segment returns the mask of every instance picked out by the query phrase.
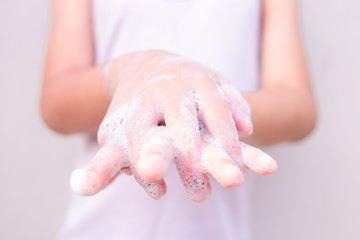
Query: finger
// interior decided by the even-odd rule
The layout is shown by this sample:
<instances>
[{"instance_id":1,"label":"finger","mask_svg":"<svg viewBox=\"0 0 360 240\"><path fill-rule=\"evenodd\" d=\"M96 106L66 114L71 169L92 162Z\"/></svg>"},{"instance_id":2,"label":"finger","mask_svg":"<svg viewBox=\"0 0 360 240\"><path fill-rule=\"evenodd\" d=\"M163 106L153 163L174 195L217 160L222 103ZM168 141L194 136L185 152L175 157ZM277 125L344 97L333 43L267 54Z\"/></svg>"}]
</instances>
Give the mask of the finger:
<instances>
[{"instance_id":1,"label":"finger","mask_svg":"<svg viewBox=\"0 0 360 240\"><path fill-rule=\"evenodd\" d=\"M257 173L263 175L267 175L272 173L276 171L278 166L277 165L276 161L270 156L259 149L256 148L241 142L240 144L242 149L243 157L245 164L248 168Z\"/></svg>"},{"instance_id":2,"label":"finger","mask_svg":"<svg viewBox=\"0 0 360 240\"><path fill-rule=\"evenodd\" d=\"M202 151L202 161L208 173L210 173L220 185L226 188L232 188L240 185L244 180L244 175L240 168L235 164L231 158L226 152L226 151L207 140L203 136L202 140L203 144Z\"/></svg>"},{"instance_id":3,"label":"finger","mask_svg":"<svg viewBox=\"0 0 360 240\"><path fill-rule=\"evenodd\" d=\"M156 200L158 200L162 198L165 194L167 190L167 187L165 182L163 179L151 182L146 180L140 176L137 172L138 171L133 171L133 175L135 179L139 184L139 185L143 187L146 192L147 192L149 196Z\"/></svg>"},{"instance_id":4,"label":"finger","mask_svg":"<svg viewBox=\"0 0 360 240\"><path fill-rule=\"evenodd\" d=\"M137 164L137 171L145 180L149 181L153 181L162 179L167 171L169 166L171 162L174 158L174 149L172 140L167 128L165 127L154 127L153 132L148 140L144 144L139 160Z\"/></svg>"},{"instance_id":5,"label":"finger","mask_svg":"<svg viewBox=\"0 0 360 240\"><path fill-rule=\"evenodd\" d=\"M206 175L201 162L201 142L198 121L194 98L190 94L186 96L181 93L174 93L173 95L183 96L180 100L175 98L169 98L164 103L164 114L166 126L169 130L174 141L174 144L176 148L176 163L179 174L190 198L195 201L198 202L205 200L211 193L211 188L208 177Z\"/></svg>"},{"instance_id":6,"label":"finger","mask_svg":"<svg viewBox=\"0 0 360 240\"><path fill-rule=\"evenodd\" d=\"M70 179L70 185L73 191L81 195L91 195L95 194L107 186L110 182L118 173L121 168L125 167L123 151L121 150L119 146L113 145L112 146L106 145L101 148L89 164L84 168L74 170Z\"/></svg>"},{"instance_id":7,"label":"finger","mask_svg":"<svg viewBox=\"0 0 360 240\"><path fill-rule=\"evenodd\" d=\"M207 89L203 88L200 93L198 98L200 117L200 122L204 125L205 131L214 140L218 146L223 147L227 153L235 162L242 169L242 161L241 148L240 148L237 130L235 124L228 106L225 100L221 96L218 91L215 85L213 86L207 86Z\"/></svg>"},{"instance_id":8,"label":"finger","mask_svg":"<svg viewBox=\"0 0 360 240\"><path fill-rule=\"evenodd\" d=\"M130 160L134 170L143 178L147 180L159 180L162 178L153 170L161 170L162 166L160 161L154 159L154 154L150 154L152 148L156 146L156 142L161 143L167 146L167 150L171 151L168 146L166 132L158 129L157 125L161 118L161 113L152 100L147 100L146 97L140 100L135 108L134 106L135 111L129 117L129 121L126 127L126 137L129 142L129 146ZM149 159L144 159L146 154L149 154ZM155 162L156 166L151 167Z\"/></svg>"},{"instance_id":9,"label":"finger","mask_svg":"<svg viewBox=\"0 0 360 240\"><path fill-rule=\"evenodd\" d=\"M125 143L124 130L125 129L124 124L126 122L126 118L129 108L129 104L123 104L119 103L118 107L109 108L109 109L104 119L100 124L97 136L98 142L101 147L109 142L114 142L122 145L123 149L127 147L123 144Z\"/></svg>"},{"instance_id":10,"label":"finger","mask_svg":"<svg viewBox=\"0 0 360 240\"><path fill-rule=\"evenodd\" d=\"M131 171L135 179L153 199L160 199L166 192L166 185L163 179L159 179L151 182L146 180L142 174L144 174L144 170L140 173L138 170L138 164L144 144L149 137L149 130L155 127L161 117L159 110L151 99L146 98L146 96L143 96L142 99L138 99L135 103L130 104L128 114L126 120L126 137L129 143L128 148Z\"/></svg>"},{"instance_id":11,"label":"finger","mask_svg":"<svg viewBox=\"0 0 360 240\"><path fill-rule=\"evenodd\" d=\"M219 75L215 73L215 77L222 90L227 102L233 118L235 122L238 133L240 137L245 137L251 135L253 130L253 126L251 120L251 111L249 106L247 102L237 89L232 86L226 79Z\"/></svg>"}]
</instances>

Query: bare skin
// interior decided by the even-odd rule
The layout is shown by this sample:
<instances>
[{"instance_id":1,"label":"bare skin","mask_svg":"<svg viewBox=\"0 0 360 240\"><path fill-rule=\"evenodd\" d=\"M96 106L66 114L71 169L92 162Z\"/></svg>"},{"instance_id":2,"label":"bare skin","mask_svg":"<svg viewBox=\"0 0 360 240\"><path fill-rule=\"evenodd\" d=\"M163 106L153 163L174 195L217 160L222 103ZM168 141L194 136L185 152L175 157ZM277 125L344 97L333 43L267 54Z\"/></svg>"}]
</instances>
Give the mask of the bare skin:
<instances>
[{"instance_id":1,"label":"bare skin","mask_svg":"<svg viewBox=\"0 0 360 240\"><path fill-rule=\"evenodd\" d=\"M44 80L41 105L43 118L48 125L55 130L62 133L87 132L95 132L104 118L106 112L110 113L125 103L129 103L132 96L121 90L123 85L118 84L113 91L114 84L104 84L104 65L98 67L93 64L94 54L91 30L90 0L74 1L54 0L53 15L53 25L50 37ZM254 134L241 140L256 146L273 144L284 141L296 141L308 135L314 127L316 120L316 109L301 43L297 18L297 3L293 0L263 0L263 31L261 63L261 88L258 92L243 94L252 109L252 122L254 126ZM163 111L167 126L152 132L155 140L141 143L129 141L132 151L137 146L142 146L131 154L136 161L125 161L124 151L110 150L107 139L111 138L111 133L98 137L102 148L86 170L95 168L95 184L89 184L90 180L86 179L84 184L75 183L82 194L94 194L111 182L121 168L130 168L138 182L145 186L149 182L153 183L149 195L155 188L160 197L166 190L162 177L166 171L167 165L174 156L175 152L183 152L190 163L184 165L194 169L199 161L207 171L197 171L196 177L201 179L204 184L208 186L206 172L213 176L223 187L235 187L243 181L243 171L242 164L260 174L267 174L276 170L276 165L271 158L255 149L236 141L235 146L230 146L225 137L216 130L218 125L210 129L212 139L219 139L225 150L198 134L195 140L197 150L186 154L186 146L176 139L176 129L187 126L189 120L173 115L178 111ZM238 105L218 100L218 109L222 109L218 115L213 115L215 109L203 108L209 126L211 120L219 117L227 119L235 132L239 131L245 137L249 132L241 128L246 125L245 117L235 118L234 113ZM190 197L196 201L201 201L209 195L209 188L201 189L206 192L201 195L192 195L186 183L187 176L182 176ZM111 73L116 75L131 62L121 57L115 61L120 68ZM150 85L142 96L154 94L158 85ZM81 173L77 172L78 179L94 175ZM235 159L238 152L244 152L241 161ZM133 83L129 85L137 89L145 84ZM143 130L149 130L159 119L155 120ZM153 159L153 164L140 160L144 158ZM194 157L194 152L203 152L202 156ZM162 146L157 152L148 149L156 149L156 146ZM92 190L85 187L97 185ZM174 101L172 106L178 104L179 99ZM200 87L190 86L199 91ZM134 138L135 131L128 139ZM144 65L150 59L144 59ZM149 158L154 154L158 155L154 158ZM142 101L147 104L152 101ZM150 134L144 131L143 135ZM232 115L226 115L231 111ZM136 122L137 118L131 119Z\"/></svg>"},{"instance_id":2,"label":"bare skin","mask_svg":"<svg viewBox=\"0 0 360 240\"><path fill-rule=\"evenodd\" d=\"M223 186L229 188L240 185L244 179L245 166L262 174L269 174L276 170L276 162L267 155L257 149L257 156L245 158L245 154L251 147L239 142L239 136L248 136L252 131L249 107L246 101L228 81L212 70L179 56L160 50L151 50L128 54L121 57L117 60L109 63L103 68L106 82L116 87L112 94L112 100L106 115L99 129L98 140L101 147L98 153L86 168L77 170L71 179L71 185L74 191L81 194L90 195L98 192L114 179L121 170L125 168L130 169L136 180L153 198L158 199L166 193L166 185L163 178L170 163L174 161L190 198L195 201L203 201L210 195L211 191L208 175L212 176ZM166 127L158 125L165 123Z\"/></svg>"}]
</instances>

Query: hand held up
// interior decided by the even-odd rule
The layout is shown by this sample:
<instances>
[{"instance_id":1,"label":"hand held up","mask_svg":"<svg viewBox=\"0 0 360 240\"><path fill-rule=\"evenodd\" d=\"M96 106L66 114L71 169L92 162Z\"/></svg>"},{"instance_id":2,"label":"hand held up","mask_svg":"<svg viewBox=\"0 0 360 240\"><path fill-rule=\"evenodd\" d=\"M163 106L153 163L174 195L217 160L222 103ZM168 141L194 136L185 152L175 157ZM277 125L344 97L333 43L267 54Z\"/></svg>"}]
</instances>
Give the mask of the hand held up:
<instances>
[{"instance_id":1,"label":"hand held up","mask_svg":"<svg viewBox=\"0 0 360 240\"><path fill-rule=\"evenodd\" d=\"M113 90L112 102L98 132L98 141L101 148L87 167L73 171L70 183L73 190L80 195L94 195L111 183L122 170L131 171L135 179L153 199L160 199L166 192L166 185L163 178L171 162L176 164L180 177L191 199L198 202L205 200L212 193L208 175L213 176L223 187L230 188L240 185L244 180L244 170L248 168L260 174L268 174L274 172L277 167L276 162L269 156L257 149L240 142L239 137L248 136L252 131L249 106L239 92L222 77L207 68L183 58L163 51L154 50L126 55L108 68L109 86L116 86Z\"/></svg>"}]
</instances>

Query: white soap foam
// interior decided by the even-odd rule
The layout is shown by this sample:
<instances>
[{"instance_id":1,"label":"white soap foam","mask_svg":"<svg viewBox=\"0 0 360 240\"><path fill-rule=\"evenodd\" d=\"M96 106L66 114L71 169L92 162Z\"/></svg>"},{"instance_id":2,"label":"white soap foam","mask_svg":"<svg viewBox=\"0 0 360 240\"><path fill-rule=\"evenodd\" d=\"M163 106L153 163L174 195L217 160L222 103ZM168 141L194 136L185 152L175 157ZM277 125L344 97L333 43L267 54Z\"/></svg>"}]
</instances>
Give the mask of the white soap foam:
<instances>
[{"instance_id":1,"label":"white soap foam","mask_svg":"<svg viewBox=\"0 0 360 240\"><path fill-rule=\"evenodd\" d=\"M119 145L124 153L125 166L129 166L135 178L153 198L158 199L164 194L163 182L148 182L141 178L136 171L136 156L131 156L131 152L141 153L154 144L161 145L165 143L157 139L151 139L157 123L164 120L164 114L160 104L156 104L150 109L141 108L142 114L138 114L135 120L134 116L141 107L142 95L147 88L161 81L179 81L173 85L186 90L179 100L179 112L182 118L187 124L178 130L181 146L177 146L172 142L174 147L177 167L182 176L183 181L191 198L197 201L207 198L211 191L204 165L201 161L201 152L194 152L196 143L198 139L198 134L209 141L227 151L221 140L209 135L206 125L201 118L201 107L209 107L199 102L199 99L194 92L193 87L198 79L198 85L209 79L216 84L216 91L211 94L224 100L227 94L233 94L233 89L224 84L220 87L218 77L215 72L196 63L191 62L184 58L160 52L146 64L139 69L131 77L126 75L133 71L139 61L147 57L146 53L135 58L123 69L117 75L118 82L127 77L123 83L122 88L132 92L138 98L126 104L121 104L123 95L114 97L113 103L99 129L98 138L100 145L115 143ZM230 126L225 121L219 131L227 138L236 141L234 149L229 149L231 157L235 155L232 151L238 146L238 133L234 131L235 123ZM128 139L125 135L132 132L137 144L130 152ZM178 147L184 152L191 152L195 157L195 162L191 162L179 153ZM110 78L112 65L105 65L103 72L104 78ZM157 121L151 129L145 129L149 122L154 116ZM234 160L238 165L242 167L241 157ZM137 81L137 89L133 89L133 81ZM245 111L250 112L249 106ZM162 93L170 97L169 93ZM168 156L172 153L163 153ZM227 89L225 93L223 86ZM195 112L197 117L193 116Z\"/></svg>"}]
</instances>

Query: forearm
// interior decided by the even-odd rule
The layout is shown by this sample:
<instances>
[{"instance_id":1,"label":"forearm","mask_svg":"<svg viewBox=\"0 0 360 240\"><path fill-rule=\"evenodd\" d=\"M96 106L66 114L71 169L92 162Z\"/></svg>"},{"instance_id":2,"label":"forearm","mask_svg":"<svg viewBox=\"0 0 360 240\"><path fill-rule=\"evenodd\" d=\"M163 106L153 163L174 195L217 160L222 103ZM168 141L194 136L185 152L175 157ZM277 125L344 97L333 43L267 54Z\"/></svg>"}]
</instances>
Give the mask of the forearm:
<instances>
[{"instance_id":1,"label":"forearm","mask_svg":"<svg viewBox=\"0 0 360 240\"><path fill-rule=\"evenodd\" d=\"M41 110L42 116L48 126L57 131L63 133L67 133L83 131L92 131L100 120L106 108L106 99L102 95L102 87L100 74L98 67L94 67L94 45L92 35L91 1L87 0L72 1L70 0L53 0L52 9L52 20L47 51L46 62L44 70L41 101ZM91 111L91 108L96 109L96 111Z\"/></svg>"},{"instance_id":2,"label":"forearm","mask_svg":"<svg viewBox=\"0 0 360 240\"><path fill-rule=\"evenodd\" d=\"M43 85L41 104L41 110L44 121L54 130L63 133L86 132L95 132L107 110L110 100L106 92L102 71L102 66L98 66L63 74L53 79L48 79L47 83Z\"/></svg>"},{"instance_id":3,"label":"forearm","mask_svg":"<svg viewBox=\"0 0 360 240\"><path fill-rule=\"evenodd\" d=\"M41 108L42 116L47 125L57 132L64 133L87 132L96 132L110 104L113 93L119 83L124 78L133 76L154 58L160 54L168 54L160 50L154 50L150 51L142 51L130 53L119 57L102 65L89 67L81 69L69 71L65 71L60 74L44 75L41 103Z\"/></svg>"},{"instance_id":4,"label":"forearm","mask_svg":"<svg viewBox=\"0 0 360 240\"><path fill-rule=\"evenodd\" d=\"M313 96L308 90L292 89L289 88L285 89L278 88L280 89L266 89L251 93L244 94L244 96L251 106L252 112L252 120L254 127L254 131L252 135L246 138L241 140L255 146L267 146L281 142L296 141L301 139L308 135L313 129L315 127L317 114L315 101Z\"/></svg>"},{"instance_id":5,"label":"forearm","mask_svg":"<svg viewBox=\"0 0 360 240\"><path fill-rule=\"evenodd\" d=\"M317 112L304 52L301 39L301 34L298 17L298 0L262 0L262 36L260 62L261 90L253 93L244 94L252 110L252 120L254 127L254 134L244 140L252 145L263 146L275 144L281 142L286 142L300 140L309 134L315 126Z\"/></svg>"}]
</instances>

